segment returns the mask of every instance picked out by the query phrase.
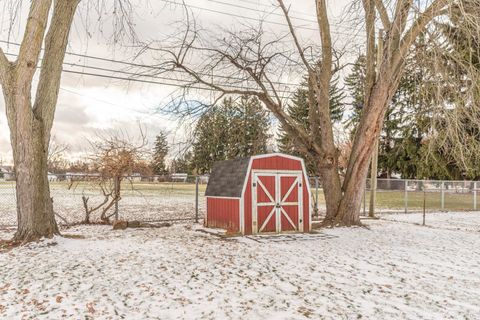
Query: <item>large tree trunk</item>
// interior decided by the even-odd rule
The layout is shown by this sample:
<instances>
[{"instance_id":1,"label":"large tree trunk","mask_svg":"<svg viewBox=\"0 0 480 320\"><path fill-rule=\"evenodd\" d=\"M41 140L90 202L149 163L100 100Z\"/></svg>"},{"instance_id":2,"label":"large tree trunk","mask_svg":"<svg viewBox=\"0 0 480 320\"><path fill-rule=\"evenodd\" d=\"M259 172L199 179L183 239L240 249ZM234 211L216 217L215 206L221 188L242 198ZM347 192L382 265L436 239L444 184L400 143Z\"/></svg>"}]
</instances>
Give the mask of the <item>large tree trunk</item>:
<instances>
[{"instance_id":1,"label":"large tree trunk","mask_svg":"<svg viewBox=\"0 0 480 320\"><path fill-rule=\"evenodd\" d=\"M343 196L339 206L335 220L335 224L350 226L353 225L360 225L360 211L363 194L365 190L365 183L368 173L370 162L374 151L375 143L379 138L388 104L397 87L399 73L393 76L391 70L385 69L379 76L379 80L372 89L371 96L367 105L356 133L347 171L343 185ZM386 77L387 73L390 76Z\"/></svg>"},{"instance_id":2,"label":"large tree trunk","mask_svg":"<svg viewBox=\"0 0 480 320\"><path fill-rule=\"evenodd\" d=\"M340 177L338 173L338 165L336 161L329 165L325 165L322 160L320 162L318 170L322 184L322 187L325 199L326 209L326 215L324 219L323 224L329 225L333 223L335 219L340 202L342 198L342 193Z\"/></svg>"},{"instance_id":3,"label":"large tree trunk","mask_svg":"<svg viewBox=\"0 0 480 320\"><path fill-rule=\"evenodd\" d=\"M46 142L43 122L36 117L31 109L30 96L25 94L30 88L29 84L21 85L13 85L4 86L4 93L8 122L11 134L11 142L15 167L17 206L17 216L18 228L13 240L26 242L45 237L51 237L59 231L54 217L53 206L50 196L47 168L47 158L48 146Z\"/></svg>"},{"instance_id":4,"label":"large tree trunk","mask_svg":"<svg viewBox=\"0 0 480 320\"><path fill-rule=\"evenodd\" d=\"M36 240L42 237L51 237L55 234L59 233L57 225L55 220L52 201L50 197L49 185L47 171L47 147L44 143L42 125L40 121L33 119L30 128L24 127L21 129L22 133L29 133L22 135L22 143L11 143L14 147L14 154L16 181L17 209L18 228L13 240L29 241Z\"/></svg>"}]
</instances>

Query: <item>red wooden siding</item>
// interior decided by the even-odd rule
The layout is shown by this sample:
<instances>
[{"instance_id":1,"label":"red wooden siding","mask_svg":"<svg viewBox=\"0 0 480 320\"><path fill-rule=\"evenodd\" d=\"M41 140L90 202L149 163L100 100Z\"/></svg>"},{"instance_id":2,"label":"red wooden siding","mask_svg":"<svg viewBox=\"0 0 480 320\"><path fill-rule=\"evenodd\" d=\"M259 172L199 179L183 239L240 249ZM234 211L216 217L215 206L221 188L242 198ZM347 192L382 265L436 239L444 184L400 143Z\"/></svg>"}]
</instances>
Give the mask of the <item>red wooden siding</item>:
<instances>
[{"instance_id":1,"label":"red wooden siding","mask_svg":"<svg viewBox=\"0 0 480 320\"><path fill-rule=\"evenodd\" d=\"M276 156L267 157L256 159L254 159L252 165L252 169L260 169L271 170L269 169L276 170L274 169L281 170L297 170L302 171L302 166L300 160L291 159L276 155Z\"/></svg>"},{"instance_id":2,"label":"red wooden siding","mask_svg":"<svg viewBox=\"0 0 480 320\"><path fill-rule=\"evenodd\" d=\"M240 232L240 199L214 198L207 197L207 226L214 228L222 228L228 230L232 232Z\"/></svg>"}]
</instances>

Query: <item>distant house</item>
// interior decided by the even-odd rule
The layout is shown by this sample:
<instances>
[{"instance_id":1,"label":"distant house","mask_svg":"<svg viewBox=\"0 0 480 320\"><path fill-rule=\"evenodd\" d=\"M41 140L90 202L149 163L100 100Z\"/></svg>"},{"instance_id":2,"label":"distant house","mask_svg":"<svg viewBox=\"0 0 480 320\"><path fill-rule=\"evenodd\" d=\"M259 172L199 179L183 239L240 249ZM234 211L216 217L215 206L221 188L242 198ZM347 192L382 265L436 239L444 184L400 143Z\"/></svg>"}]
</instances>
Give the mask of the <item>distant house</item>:
<instances>
[{"instance_id":1,"label":"distant house","mask_svg":"<svg viewBox=\"0 0 480 320\"><path fill-rule=\"evenodd\" d=\"M59 180L59 179L58 175L54 174L50 172L48 172L48 181L51 182L58 182Z\"/></svg>"},{"instance_id":2,"label":"distant house","mask_svg":"<svg viewBox=\"0 0 480 320\"><path fill-rule=\"evenodd\" d=\"M128 180L132 182L140 182L142 181L142 177L140 173L134 173L126 177L127 179Z\"/></svg>"},{"instance_id":3,"label":"distant house","mask_svg":"<svg viewBox=\"0 0 480 320\"><path fill-rule=\"evenodd\" d=\"M0 166L0 180L5 181L14 181L15 179L15 175L12 167L8 166Z\"/></svg>"},{"instance_id":4,"label":"distant house","mask_svg":"<svg viewBox=\"0 0 480 320\"><path fill-rule=\"evenodd\" d=\"M66 172L64 176L67 181L84 181L86 180L100 177L100 174L98 173L87 173L79 172L81 173L75 172Z\"/></svg>"},{"instance_id":5,"label":"distant house","mask_svg":"<svg viewBox=\"0 0 480 320\"><path fill-rule=\"evenodd\" d=\"M186 182L188 177L188 174L186 173L175 173L171 175L171 178L172 182Z\"/></svg>"}]
</instances>

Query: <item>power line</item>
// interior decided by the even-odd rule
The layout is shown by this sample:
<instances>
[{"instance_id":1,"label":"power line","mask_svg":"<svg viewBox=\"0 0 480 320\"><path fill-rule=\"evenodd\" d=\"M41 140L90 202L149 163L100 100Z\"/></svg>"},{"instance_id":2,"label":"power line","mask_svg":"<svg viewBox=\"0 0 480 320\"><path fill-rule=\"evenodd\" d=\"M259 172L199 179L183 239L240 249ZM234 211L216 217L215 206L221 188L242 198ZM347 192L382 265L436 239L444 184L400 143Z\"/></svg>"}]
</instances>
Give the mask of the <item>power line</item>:
<instances>
[{"instance_id":1,"label":"power line","mask_svg":"<svg viewBox=\"0 0 480 320\"><path fill-rule=\"evenodd\" d=\"M158 71L159 70L171 72L183 73L179 70L170 70L156 66L134 63L101 57L75 53L67 51L66 52L67 55L75 56L84 58L126 65L140 68L144 68ZM166 80L171 80L171 78L160 77L146 74L130 73L126 71L115 70L76 64L72 63L64 62L65 64L69 64L73 66L89 68L113 72L133 75L147 77L151 77ZM213 77L224 79L233 80L252 82L252 80L245 79L234 77L218 75L213 75ZM282 82L278 81L272 81L273 84L281 85L286 86L298 86L298 84ZM0 43L4 43L13 45L20 46L20 44L3 40L0 40ZM198 73L198 75L212 77L212 74ZM16 55L10 53L9 55L16 56Z\"/></svg>"},{"instance_id":2,"label":"power line","mask_svg":"<svg viewBox=\"0 0 480 320\"><path fill-rule=\"evenodd\" d=\"M266 13L258 9L247 6L240 5L222 1L216 0L204 0L206 1L232 7L249 10L252 11L262 13ZM310 15L307 15L312 18L310 19L292 16L289 15L290 18L294 20L298 20L316 24L319 22L312 16ZM269 12L268 15L272 15L277 16L284 18L285 18L285 15L280 13L273 12ZM262 5L265 7L271 9L277 9L279 8L272 5L268 6L269 5ZM348 27L334 23L330 23L330 25L346 28L348 28ZM247 1L251 3L253 2Z\"/></svg>"},{"instance_id":3,"label":"power line","mask_svg":"<svg viewBox=\"0 0 480 320\"><path fill-rule=\"evenodd\" d=\"M270 8L275 5L271 4L269 5L267 4L261 3L253 1L245 0L235 0L237 1L245 3L253 4L254 5L263 7L268 8ZM296 10L291 10L292 13L296 13L302 15L311 17L312 16L308 13Z\"/></svg>"},{"instance_id":4,"label":"power line","mask_svg":"<svg viewBox=\"0 0 480 320\"><path fill-rule=\"evenodd\" d=\"M288 27L288 25L284 23L260 19L241 15L229 12L227 12L206 8L188 4L184 4L169 0L158 0L166 3L181 6L183 5L187 7L204 11L226 15L231 17L235 17L249 20L259 22L267 23L281 26ZM313 31L317 31L319 29L302 26L297 26L296 28ZM332 34L343 35L348 36L352 36L352 34L341 32L335 31L331 31ZM357 34L356 36L359 36L364 38L367 36Z\"/></svg>"},{"instance_id":5,"label":"power line","mask_svg":"<svg viewBox=\"0 0 480 320\"><path fill-rule=\"evenodd\" d=\"M183 81L183 83L179 83L165 82L149 80L134 78L128 78L111 75L100 74L91 72L79 71L64 69L62 69L62 72L81 75L92 76L111 79L142 83L162 85L176 87L180 88L184 88L208 91L214 92L219 90L212 88L205 84L205 87L194 85L190 81L186 80L182 80L166 78L163 77L159 79L168 80L179 82ZM259 91L259 88L252 88L246 87L234 86L230 84L224 84L218 87L227 88L233 90L238 90ZM123 72L110 69L85 66L81 67L87 68L98 69L111 72L116 72L121 73ZM294 94L294 91L284 90L275 90L281 94ZM7 55L17 57L18 55L10 53L4 53Z\"/></svg>"}]
</instances>

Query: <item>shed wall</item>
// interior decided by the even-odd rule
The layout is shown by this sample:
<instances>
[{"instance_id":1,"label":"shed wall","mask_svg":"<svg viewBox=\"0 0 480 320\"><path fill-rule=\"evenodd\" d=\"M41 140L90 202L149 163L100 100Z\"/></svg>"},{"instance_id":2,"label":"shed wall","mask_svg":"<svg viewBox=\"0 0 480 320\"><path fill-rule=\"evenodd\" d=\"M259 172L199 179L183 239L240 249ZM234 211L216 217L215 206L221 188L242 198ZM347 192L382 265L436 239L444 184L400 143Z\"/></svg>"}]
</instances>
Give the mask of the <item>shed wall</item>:
<instances>
[{"instance_id":1,"label":"shed wall","mask_svg":"<svg viewBox=\"0 0 480 320\"><path fill-rule=\"evenodd\" d=\"M221 198L207 197L207 227L220 228L228 230L232 232L240 232L240 199Z\"/></svg>"}]
</instances>

